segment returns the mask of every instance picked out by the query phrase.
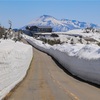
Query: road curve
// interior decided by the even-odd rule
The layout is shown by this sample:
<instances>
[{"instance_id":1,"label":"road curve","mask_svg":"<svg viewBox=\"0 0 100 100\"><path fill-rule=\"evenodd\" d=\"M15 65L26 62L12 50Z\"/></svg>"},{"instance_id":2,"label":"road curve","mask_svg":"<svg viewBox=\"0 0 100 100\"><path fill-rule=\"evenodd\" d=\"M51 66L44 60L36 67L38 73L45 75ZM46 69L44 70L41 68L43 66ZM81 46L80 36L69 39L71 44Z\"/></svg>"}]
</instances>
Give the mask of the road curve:
<instances>
[{"instance_id":1,"label":"road curve","mask_svg":"<svg viewBox=\"0 0 100 100\"><path fill-rule=\"evenodd\" d=\"M16 88L12 90L7 97L3 99L6 100L100 100L100 91L99 87L96 87L88 84L84 82L78 80L69 75L57 65L53 59L48 55L34 48L33 47L34 56L31 64L27 74L25 78Z\"/></svg>"}]
</instances>

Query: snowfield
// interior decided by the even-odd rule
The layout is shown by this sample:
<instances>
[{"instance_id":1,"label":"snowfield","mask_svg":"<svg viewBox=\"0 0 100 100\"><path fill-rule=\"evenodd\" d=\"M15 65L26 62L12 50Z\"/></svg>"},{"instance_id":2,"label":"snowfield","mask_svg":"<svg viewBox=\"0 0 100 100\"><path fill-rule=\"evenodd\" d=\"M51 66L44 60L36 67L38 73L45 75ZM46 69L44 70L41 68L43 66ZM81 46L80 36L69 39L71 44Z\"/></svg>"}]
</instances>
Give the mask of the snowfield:
<instances>
[{"instance_id":1,"label":"snowfield","mask_svg":"<svg viewBox=\"0 0 100 100\"><path fill-rule=\"evenodd\" d=\"M59 45L61 44L51 46L51 45L45 43L45 45L42 41L34 39L34 38L26 36L24 36L29 43L38 49L51 55L52 56L64 67L74 75L75 75L87 81L92 82L98 84L100 84L100 46L90 43L92 44L82 44L78 43L74 44L66 43Z\"/></svg>"},{"instance_id":2,"label":"snowfield","mask_svg":"<svg viewBox=\"0 0 100 100\"><path fill-rule=\"evenodd\" d=\"M84 28L83 30L81 29L74 29L76 30L72 30L65 32L55 32L53 33L59 34L73 36L82 36L84 38L92 38L100 42L100 31L99 33L93 32L95 33L92 32L88 33L84 32Z\"/></svg>"},{"instance_id":3,"label":"snowfield","mask_svg":"<svg viewBox=\"0 0 100 100\"><path fill-rule=\"evenodd\" d=\"M7 40L0 40L0 100L5 96L6 96L7 92L8 94L10 90L15 87L15 85L19 83L25 76L29 67L30 63L32 59L33 55L32 47L26 44L19 42L15 42L9 39Z\"/></svg>"}]
</instances>

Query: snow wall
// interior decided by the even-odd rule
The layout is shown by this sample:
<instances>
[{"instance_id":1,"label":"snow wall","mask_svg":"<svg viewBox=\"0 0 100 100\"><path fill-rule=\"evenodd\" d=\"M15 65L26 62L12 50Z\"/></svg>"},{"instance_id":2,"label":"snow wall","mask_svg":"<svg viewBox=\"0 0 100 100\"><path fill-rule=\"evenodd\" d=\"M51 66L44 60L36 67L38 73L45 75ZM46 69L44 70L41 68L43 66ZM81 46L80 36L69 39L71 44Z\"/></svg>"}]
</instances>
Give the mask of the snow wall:
<instances>
[{"instance_id":1,"label":"snow wall","mask_svg":"<svg viewBox=\"0 0 100 100\"><path fill-rule=\"evenodd\" d=\"M70 72L74 75L79 77L85 80L86 81L92 82L93 83L100 84L100 59L95 60L93 59L90 60L88 59L79 58L75 56L69 56L67 53L59 51L60 50L54 50L56 49L46 47L45 44L43 44L37 45L39 44L33 41L34 40L27 39L28 42L35 47L40 50L46 53L47 53L53 57L64 67Z\"/></svg>"},{"instance_id":2,"label":"snow wall","mask_svg":"<svg viewBox=\"0 0 100 100\"><path fill-rule=\"evenodd\" d=\"M12 89L24 78L26 74L32 59L33 55L33 53L32 46L28 45L18 42L15 42L17 43L10 41L12 40L7 40L7 42L2 42L1 40L0 47L0 100L6 96L10 91Z\"/></svg>"}]
</instances>

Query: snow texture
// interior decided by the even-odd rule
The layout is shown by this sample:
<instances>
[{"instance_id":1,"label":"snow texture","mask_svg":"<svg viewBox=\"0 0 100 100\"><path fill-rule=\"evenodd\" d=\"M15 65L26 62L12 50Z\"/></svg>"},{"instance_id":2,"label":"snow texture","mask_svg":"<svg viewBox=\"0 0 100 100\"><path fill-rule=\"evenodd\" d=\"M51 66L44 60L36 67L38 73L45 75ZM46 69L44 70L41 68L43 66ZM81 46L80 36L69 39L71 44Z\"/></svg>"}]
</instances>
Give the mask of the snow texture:
<instances>
[{"instance_id":1,"label":"snow texture","mask_svg":"<svg viewBox=\"0 0 100 100\"><path fill-rule=\"evenodd\" d=\"M23 43L19 42L15 42L11 40L0 40L0 100L5 96L6 96L7 92L8 94L10 90L15 87L15 85L19 83L25 76L28 69L31 61L32 59L33 54L32 47Z\"/></svg>"},{"instance_id":2,"label":"snow texture","mask_svg":"<svg viewBox=\"0 0 100 100\"><path fill-rule=\"evenodd\" d=\"M92 82L98 84L100 84L100 47L94 44L87 44L89 45L83 44L73 44L75 45L69 44L56 45L52 46L47 44L43 44L42 41L37 40L31 37L25 36L26 40L32 45L38 49L42 51L47 53L53 57L64 67L74 75L75 75L87 81Z\"/></svg>"}]
</instances>

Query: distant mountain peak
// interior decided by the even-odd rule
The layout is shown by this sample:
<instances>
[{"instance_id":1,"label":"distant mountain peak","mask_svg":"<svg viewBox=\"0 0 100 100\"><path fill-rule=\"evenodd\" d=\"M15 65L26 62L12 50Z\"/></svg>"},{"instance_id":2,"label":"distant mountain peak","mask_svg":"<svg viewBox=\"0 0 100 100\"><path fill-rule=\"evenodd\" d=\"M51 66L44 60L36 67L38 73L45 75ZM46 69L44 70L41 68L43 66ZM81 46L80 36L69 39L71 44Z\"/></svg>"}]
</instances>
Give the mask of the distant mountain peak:
<instances>
[{"instance_id":1,"label":"distant mountain peak","mask_svg":"<svg viewBox=\"0 0 100 100\"><path fill-rule=\"evenodd\" d=\"M80 29L88 27L100 27L98 25L90 23L82 22L81 22L77 20L63 19L59 20L53 17L54 16L47 15L43 15L41 16L35 20L33 20L30 24L29 22L28 26L36 25L41 26L49 26L53 27L53 31L60 31L61 32L62 31L63 32L74 29Z\"/></svg>"},{"instance_id":2,"label":"distant mountain peak","mask_svg":"<svg viewBox=\"0 0 100 100\"><path fill-rule=\"evenodd\" d=\"M40 19L42 17L53 17L49 15L43 15L41 17L40 15Z\"/></svg>"},{"instance_id":3,"label":"distant mountain peak","mask_svg":"<svg viewBox=\"0 0 100 100\"><path fill-rule=\"evenodd\" d=\"M48 15L43 15L38 18L39 19L49 19L47 18L53 19L57 19L52 16Z\"/></svg>"}]
</instances>

